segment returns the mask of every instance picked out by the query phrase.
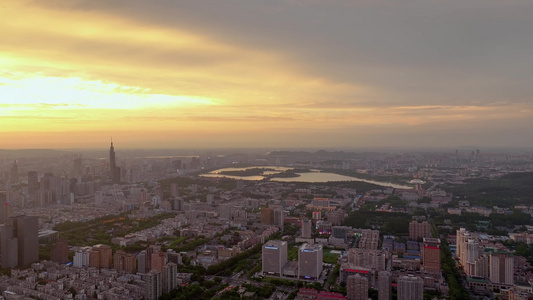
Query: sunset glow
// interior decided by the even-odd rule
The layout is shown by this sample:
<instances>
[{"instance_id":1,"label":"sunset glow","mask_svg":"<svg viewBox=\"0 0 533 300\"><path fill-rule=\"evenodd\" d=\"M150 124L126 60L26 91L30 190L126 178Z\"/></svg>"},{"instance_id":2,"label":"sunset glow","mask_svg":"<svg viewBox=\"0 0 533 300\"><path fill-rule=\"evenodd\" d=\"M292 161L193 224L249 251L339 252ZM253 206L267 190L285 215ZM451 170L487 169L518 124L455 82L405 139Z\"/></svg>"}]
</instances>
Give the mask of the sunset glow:
<instances>
[{"instance_id":1,"label":"sunset glow","mask_svg":"<svg viewBox=\"0 0 533 300\"><path fill-rule=\"evenodd\" d=\"M493 51L481 51L491 47L490 39L481 44L459 45L453 49L428 39L418 45L417 56L411 57L410 43L415 43L424 35L439 34L438 29L401 28L393 23L413 26L404 22L403 11L409 9L428 9L424 13L437 15L433 8L408 5L386 19L389 27L377 28L375 37L357 26L340 30L345 11L361 13L360 18L345 18L365 25L364 11L369 11L381 19L389 4L370 4L365 1L342 1L328 4L327 9L319 2L282 1L277 4L256 2L242 8L249 16L220 7L213 0L202 4L192 1L147 6L143 1L31 1L9 0L1 4L0 91L0 148L99 147L112 135L125 147L231 147L295 146L328 147L388 146L392 144L428 146L471 143L492 146L531 146L531 139L519 138L505 133L522 131L533 126L533 103L526 83L531 69L491 67L482 58L498 62L498 51L514 51L493 46ZM462 59L468 48L475 49L479 56ZM234 14L237 22L248 20L249 24L233 24L228 17ZM457 51L457 56L444 61L447 51ZM516 50L513 57L522 58L532 56ZM393 42L392 33L401 35L405 41ZM446 37L452 42L464 38L458 34ZM514 11L514 7L494 6L490 8ZM494 134L506 136L501 142L490 137ZM457 17L462 21L470 18L466 11ZM300 13L293 20L282 19L295 12ZM389 41L379 36L393 30ZM451 5L444 7L451 12L456 8ZM444 28L453 27L453 23L445 23Z\"/></svg>"}]
</instances>

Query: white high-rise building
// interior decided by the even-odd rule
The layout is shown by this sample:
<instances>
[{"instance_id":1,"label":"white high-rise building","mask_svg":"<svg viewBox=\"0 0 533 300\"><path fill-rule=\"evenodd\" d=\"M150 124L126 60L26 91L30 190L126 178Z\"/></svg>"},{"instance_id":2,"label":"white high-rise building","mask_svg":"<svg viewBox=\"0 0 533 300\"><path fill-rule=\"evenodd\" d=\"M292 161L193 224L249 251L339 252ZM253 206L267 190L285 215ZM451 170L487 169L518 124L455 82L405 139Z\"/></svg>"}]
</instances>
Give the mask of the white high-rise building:
<instances>
[{"instance_id":1,"label":"white high-rise building","mask_svg":"<svg viewBox=\"0 0 533 300\"><path fill-rule=\"evenodd\" d=\"M466 248L466 259L464 263L463 264L464 270L467 275L473 276L475 273L475 268L476 260L479 258L480 254L480 247L478 241L472 238L469 238L465 244Z\"/></svg>"},{"instance_id":2,"label":"white high-rise building","mask_svg":"<svg viewBox=\"0 0 533 300\"><path fill-rule=\"evenodd\" d=\"M85 247L75 252L73 260L73 267L80 268L84 267L89 266L89 258L92 247Z\"/></svg>"},{"instance_id":3,"label":"white high-rise building","mask_svg":"<svg viewBox=\"0 0 533 300\"><path fill-rule=\"evenodd\" d=\"M171 262L166 264L163 268L162 276L163 276L162 280L163 292L167 293L177 288L178 283L177 282L177 264Z\"/></svg>"}]
</instances>

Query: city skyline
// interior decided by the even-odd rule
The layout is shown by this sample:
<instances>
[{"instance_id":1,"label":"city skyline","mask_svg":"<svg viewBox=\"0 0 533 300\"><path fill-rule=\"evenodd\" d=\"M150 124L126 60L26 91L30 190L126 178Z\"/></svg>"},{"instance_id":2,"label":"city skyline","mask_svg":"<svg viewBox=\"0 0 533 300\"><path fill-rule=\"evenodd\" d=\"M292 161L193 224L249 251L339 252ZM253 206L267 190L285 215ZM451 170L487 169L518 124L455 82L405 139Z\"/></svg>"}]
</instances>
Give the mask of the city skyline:
<instances>
[{"instance_id":1,"label":"city skyline","mask_svg":"<svg viewBox=\"0 0 533 300\"><path fill-rule=\"evenodd\" d=\"M527 0L494 1L449 1L442 3L415 0L399 3L392 1L224 1L151 1L28 1L8 0L1 4L3 42L0 48L0 149L45 148L101 148L113 134L123 149L140 148L207 148L211 147L270 148L458 147L462 145L481 147L533 147L533 102L531 98L533 32L532 3Z\"/></svg>"}]
</instances>

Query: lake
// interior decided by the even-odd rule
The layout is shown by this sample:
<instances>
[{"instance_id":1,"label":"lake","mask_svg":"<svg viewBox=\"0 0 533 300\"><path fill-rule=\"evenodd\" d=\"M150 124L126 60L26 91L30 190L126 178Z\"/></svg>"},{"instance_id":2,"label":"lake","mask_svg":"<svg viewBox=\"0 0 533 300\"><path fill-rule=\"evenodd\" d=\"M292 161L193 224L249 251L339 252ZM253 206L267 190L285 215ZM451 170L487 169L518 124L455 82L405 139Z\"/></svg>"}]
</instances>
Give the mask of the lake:
<instances>
[{"instance_id":1,"label":"lake","mask_svg":"<svg viewBox=\"0 0 533 300\"><path fill-rule=\"evenodd\" d=\"M409 186L377 181L331 173L320 172L317 170L312 170L312 172L298 173L299 177L283 178L272 178L271 181L280 182L296 182L319 183L339 181L356 181L365 182L381 186L404 189L413 189ZM264 175L270 175L282 172L288 170L295 168L284 167L262 166L252 166L254 167L238 168L225 168L212 171L206 174L201 174L202 177L222 177L234 179L250 180L254 180L256 181L265 179L265 176L235 176L220 174L220 172L227 171L242 171L253 168L258 168L273 169L276 171L265 171Z\"/></svg>"}]
</instances>

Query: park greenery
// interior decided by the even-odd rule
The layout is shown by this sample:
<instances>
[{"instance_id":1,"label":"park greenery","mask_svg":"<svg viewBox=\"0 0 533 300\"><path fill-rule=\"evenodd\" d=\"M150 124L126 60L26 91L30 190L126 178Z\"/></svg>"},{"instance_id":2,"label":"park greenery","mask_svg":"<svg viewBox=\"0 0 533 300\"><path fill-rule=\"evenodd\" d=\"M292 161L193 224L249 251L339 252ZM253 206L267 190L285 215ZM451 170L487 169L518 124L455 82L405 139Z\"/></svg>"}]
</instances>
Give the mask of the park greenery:
<instances>
[{"instance_id":1,"label":"park greenery","mask_svg":"<svg viewBox=\"0 0 533 300\"><path fill-rule=\"evenodd\" d=\"M498 178L479 178L466 180L464 184L448 184L443 186L444 189L453 193L456 199L469 201L471 205L479 205L487 207L499 206L500 207L513 207L520 204L529 205L533 205L533 172L526 172L522 173L511 173ZM452 203L454 206L456 203Z\"/></svg>"},{"instance_id":2,"label":"park greenery","mask_svg":"<svg viewBox=\"0 0 533 300\"><path fill-rule=\"evenodd\" d=\"M441 244L441 264L443 272L449 287L450 294L448 299L455 300L466 300L470 298L468 292L463 284L463 279L456 265L449 248L447 243L444 239Z\"/></svg>"},{"instance_id":3,"label":"park greenery","mask_svg":"<svg viewBox=\"0 0 533 300\"><path fill-rule=\"evenodd\" d=\"M382 234L401 235L408 235L409 223L411 220L411 216L407 214L403 213L376 212L374 211L355 211L350 213L344 222L344 226L350 226L355 228L372 229L379 229Z\"/></svg>"},{"instance_id":4,"label":"park greenery","mask_svg":"<svg viewBox=\"0 0 533 300\"><path fill-rule=\"evenodd\" d=\"M67 240L71 246L85 246L88 244L104 244L111 245L111 239L114 237L122 237L128 234L150 228L160 224L162 220L175 217L173 213L163 213L147 218L132 218L128 216L128 212L117 215L111 215L98 218L90 221L80 222L71 222L69 221L58 224L53 229L59 232L60 237Z\"/></svg>"}]
</instances>

